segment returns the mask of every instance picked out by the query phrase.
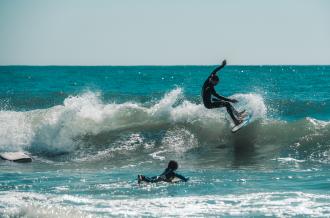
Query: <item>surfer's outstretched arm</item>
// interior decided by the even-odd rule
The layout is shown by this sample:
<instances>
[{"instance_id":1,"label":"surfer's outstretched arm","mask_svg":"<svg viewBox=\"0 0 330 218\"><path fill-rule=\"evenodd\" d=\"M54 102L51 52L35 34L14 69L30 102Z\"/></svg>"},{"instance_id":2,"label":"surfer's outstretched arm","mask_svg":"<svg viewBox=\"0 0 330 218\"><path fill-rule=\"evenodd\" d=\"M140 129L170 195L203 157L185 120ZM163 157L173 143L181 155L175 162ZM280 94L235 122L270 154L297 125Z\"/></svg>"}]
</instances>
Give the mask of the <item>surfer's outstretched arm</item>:
<instances>
[{"instance_id":1,"label":"surfer's outstretched arm","mask_svg":"<svg viewBox=\"0 0 330 218\"><path fill-rule=\"evenodd\" d=\"M188 178L187 178L179 174L175 173L175 176L182 180L182 181L186 182L190 179Z\"/></svg>"},{"instance_id":2,"label":"surfer's outstretched arm","mask_svg":"<svg viewBox=\"0 0 330 218\"><path fill-rule=\"evenodd\" d=\"M216 73L222 69L226 64L226 60L225 60L221 63L223 64L219 66L213 70L210 76L212 76L216 75Z\"/></svg>"}]
</instances>

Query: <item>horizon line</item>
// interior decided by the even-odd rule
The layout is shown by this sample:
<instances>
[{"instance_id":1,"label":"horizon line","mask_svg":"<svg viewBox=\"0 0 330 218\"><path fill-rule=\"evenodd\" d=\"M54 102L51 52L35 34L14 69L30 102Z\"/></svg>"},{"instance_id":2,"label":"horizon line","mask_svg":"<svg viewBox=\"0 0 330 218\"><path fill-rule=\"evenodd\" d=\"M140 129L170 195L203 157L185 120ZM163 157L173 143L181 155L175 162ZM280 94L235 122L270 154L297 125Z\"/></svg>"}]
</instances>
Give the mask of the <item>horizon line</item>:
<instances>
[{"instance_id":1,"label":"horizon line","mask_svg":"<svg viewBox=\"0 0 330 218\"><path fill-rule=\"evenodd\" d=\"M182 67L188 66L186 67L193 66L218 66L222 64L195 64L197 65L191 64L184 64L164 65L51 65L37 65L15 64L12 64L8 65L0 65L0 67L167 67L184 66ZM330 64L250 64L244 65L238 64L235 64L231 65L226 65L227 67L232 66L260 66L258 67L267 66L330 66Z\"/></svg>"}]
</instances>

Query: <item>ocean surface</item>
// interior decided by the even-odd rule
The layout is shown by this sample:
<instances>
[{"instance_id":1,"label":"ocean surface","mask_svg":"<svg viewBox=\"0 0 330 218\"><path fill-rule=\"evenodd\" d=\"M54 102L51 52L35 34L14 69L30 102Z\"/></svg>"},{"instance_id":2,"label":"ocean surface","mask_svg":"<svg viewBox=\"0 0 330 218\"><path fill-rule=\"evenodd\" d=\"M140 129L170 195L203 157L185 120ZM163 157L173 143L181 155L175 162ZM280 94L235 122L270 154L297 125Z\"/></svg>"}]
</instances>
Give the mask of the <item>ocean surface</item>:
<instances>
[{"instance_id":1,"label":"ocean surface","mask_svg":"<svg viewBox=\"0 0 330 218\"><path fill-rule=\"evenodd\" d=\"M233 125L225 109L205 109L201 103L201 86L215 66L139 66L125 67L103 66L96 67L78 66L0 66L0 152L22 151L34 158L32 163L18 163L0 160L0 217L101 217L122 216L129 217L190 216L197 217L210 216L233 217L330 217L330 66L227 66L219 73L220 82L216 89L219 94L240 100L234 106L240 110L245 109L253 116L250 125L233 134L230 130ZM175 160L180 164L177 172L191 179L186 183L137 184L137 174L152 176L160 174L166 167L169 160Z\"/></svg>"}]
</instances>

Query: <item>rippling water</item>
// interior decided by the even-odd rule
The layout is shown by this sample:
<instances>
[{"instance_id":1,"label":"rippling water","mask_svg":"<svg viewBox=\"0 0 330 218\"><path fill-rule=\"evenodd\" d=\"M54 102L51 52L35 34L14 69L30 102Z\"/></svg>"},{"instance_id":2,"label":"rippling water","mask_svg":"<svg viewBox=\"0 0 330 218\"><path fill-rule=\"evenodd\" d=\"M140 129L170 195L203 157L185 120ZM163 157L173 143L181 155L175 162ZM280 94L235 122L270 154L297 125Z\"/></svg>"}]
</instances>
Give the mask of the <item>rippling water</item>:
<instances>
[{"instance_id":1,"label":"rippling water","mask_svg":"<svg viewBox=\"0 0 330 218\"><path fill-rule=\"evenodd\" d=\"M252 116L252 124L235 134L230 133L231 122L224 109L207 110L203 107L200 100L201 85L212 70L212 66L134 67L12 67L0 67L0 152L13 151L23 151L33 157L33 163L21 164L0 160L0 212L2 216L53 217L152 216L267 216L303 216L326 217L330 216L330 173L329 169L330 137L330 66L229 66L220 72L220 84L216 88L220 94L238 99L239 103L234 106L240 109L247 109ZM179 164L178 173L190 178L188 183L137 185L136 174L159 175L171 159L177 160Z\"/></svg>"}]
</instances>

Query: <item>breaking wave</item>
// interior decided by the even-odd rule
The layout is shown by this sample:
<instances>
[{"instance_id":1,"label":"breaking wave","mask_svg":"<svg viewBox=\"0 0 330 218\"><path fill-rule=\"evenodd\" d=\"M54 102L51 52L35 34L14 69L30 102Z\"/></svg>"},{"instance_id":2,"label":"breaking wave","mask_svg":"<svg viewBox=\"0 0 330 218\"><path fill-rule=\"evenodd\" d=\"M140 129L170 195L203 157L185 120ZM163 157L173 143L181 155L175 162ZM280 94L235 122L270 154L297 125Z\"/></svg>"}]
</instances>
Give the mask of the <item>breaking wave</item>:
<instances>
[{"instance_id":1,"label":"breaking wave","mask_svg":"<svg viewBox=\"0 0 330 218\"><path fill-rule=\"evenodd\" d=\"M267 152L266 146L274 147L286 156L292 156L305 159L312 158L328 162L330 143L330 122L318 120L308 117L292 122L277 120L267 117L267 107L262 96L253 93L245 94L239 94L232 96L240 101L235 106L238 110L245 109L252 115L252 124L235 134L230 133L231 121L224 108L211 110L205 109L203 105L192 102L186 99L180 87L171 91L155 103L147 103L127 102L119 104L115 102L102 102L100 93L88 92L78 96L70 96L64 100L63 105L59 105L46 109L40 109L23 112L0 110L0 151L12 151L23 150L29 152L33 155L45 155L74 154L82 158L109 158L113 153L133 150L143 157L145 149L154 148L147 154L155 159L165 158L161 154L169 149L174 152L183 153L195 148L211 147L220 145L247 146L261 147Z\"/></svg>"}]
</instances>

